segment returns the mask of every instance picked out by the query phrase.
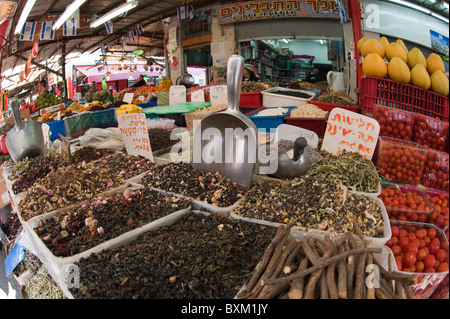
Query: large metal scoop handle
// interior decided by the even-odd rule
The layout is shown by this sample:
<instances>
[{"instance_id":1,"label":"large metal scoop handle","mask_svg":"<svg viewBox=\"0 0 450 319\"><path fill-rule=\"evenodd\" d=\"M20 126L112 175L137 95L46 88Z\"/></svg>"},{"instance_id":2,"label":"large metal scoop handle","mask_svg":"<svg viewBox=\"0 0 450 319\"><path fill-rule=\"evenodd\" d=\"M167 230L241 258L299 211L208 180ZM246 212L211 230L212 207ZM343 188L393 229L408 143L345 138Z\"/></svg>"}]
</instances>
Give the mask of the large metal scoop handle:
<instances>
[{"instance_id":1,"label":"large metal scoop handle","mask_svg":"<svg viewBox=\"0 0 450 319\"><path fill-rule=\"evenodd\" d=\"M11 102L11 107L13 115L15 122L16 131L20 130L24 128L24 123L21 118L20 113L19 106L19 102L16 100L15 100Z\"/></svg>"},{"instance_id":2,"label":"large metal scoop handle","mask_svg":"<svg viewBox=\"0 0 450 319\"><path fill-rule=\"evenodd\" d=\"M228 59L227 72L227 83L228 105L228 111L239 111L239 107L240 93L242 82L244 61L243 57L239 55L233 55Z\"/></svg>"}]
</instances>

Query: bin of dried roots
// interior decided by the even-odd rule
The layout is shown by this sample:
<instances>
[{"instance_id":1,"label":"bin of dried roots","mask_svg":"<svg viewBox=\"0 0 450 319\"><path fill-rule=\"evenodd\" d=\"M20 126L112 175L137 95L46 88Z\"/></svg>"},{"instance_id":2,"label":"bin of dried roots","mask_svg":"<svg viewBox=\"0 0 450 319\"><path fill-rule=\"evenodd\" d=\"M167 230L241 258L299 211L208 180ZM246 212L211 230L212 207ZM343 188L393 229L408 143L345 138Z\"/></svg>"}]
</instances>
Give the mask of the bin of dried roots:
<instances>
[{"instance_id":1,"label":"bin of dried roots","mask_svg":"<svg viewBox=\"0 0 450 319\"><path fill-rule=\"evenodd\" d=\"M360 230L358 231L360 242L348 234L335 238L325 237L323 241L313 236L306 236L299 240L291 239L289 235L291 225L279 227L274 239L266 249L261 261L243 290L236 297L243 299L406 299L412 299L411 286L416 283L416 279L412 276L389 269L384 268L373 255L382 252L383 247L372 247L371 242L365 240ZM366 280L370 283L373 278L378 278L371 272L366 273L367 265L376 265L371 269L379 269L379 281L366 286ZM367 276L371 276L369 281Z\"/></svg>"}]
</instances>

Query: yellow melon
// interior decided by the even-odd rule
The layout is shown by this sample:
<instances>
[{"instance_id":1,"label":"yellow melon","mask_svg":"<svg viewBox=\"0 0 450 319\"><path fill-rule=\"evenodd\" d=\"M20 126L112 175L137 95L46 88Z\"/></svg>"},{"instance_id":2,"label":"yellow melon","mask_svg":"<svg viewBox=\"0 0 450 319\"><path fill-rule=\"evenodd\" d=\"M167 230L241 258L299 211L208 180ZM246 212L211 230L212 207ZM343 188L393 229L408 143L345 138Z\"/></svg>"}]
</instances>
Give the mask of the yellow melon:
<instances>
[{"instance_id":1,"label":"yellow melon","mask_svg":"<svg viewBox=\"0 0 450 319\"><path fill-rule=\"evenodd\" d=\"M361 51L362 45L369 39L365 37L362 37L359 41L358 39L357 46L358 50Z\"/></svg>"},{"instance_id":2,"label":"yellow melon","mask_svg":"<svg viewBox=\"0 0 450 319\"><path fill-rule=\"evenodd\" d=\"M441 57L437 54L435 53L431 53L427 59L427 70L430 75L432 75L435 71L439 70L445 73L445 67Z\"/></svg>"},{"instance_id":3,"label":"yellow melon","mask_svg":"<svg viewBox=\"0 0 450 319\"><path fill-rule=\"evenodd\" d=\"M431 91L435 92L435 93L447 96L449 95L449 80L446 75L445 73L440 70L436 70L431 76Z\"/></svg>"},{"instance_id":4,"label":"yellow melon","mask_svg":"<svg viewBox=\"0 0 450 319\"><path fill-rule=\"evenodd\" d=\"M389 44L390 44L387 38L383 36L383 37L380 38L379 42L382 46L385 50L386 48Z\"/></svg>"},{"instance_id":5,"label":"yellow melon","mask_svg":"<svg viewBox=\"0 0 450 319\"><path fill-rule=\"evenodd\" d=\"M411 73L411 84L415 86L419 87L425 90L429 90L431 86L431 79L426 68L423 64L419 63L418 63L412 68Z\"/></svg>"},{"instance_id":6,"label":"yellow melon","mask_svg":"<svg viewBox=\"0 0 450 319\"><path fill-rule=\"evenodd\" d=\"M401 39L397 39L396 43L398 43L406 52L407 54L408 52L408 50L406 46L402 40Z\"/></svg>"},{"instance_id":7,"label":"yellow melon","mask_svg":"<svg viewBox=\"0 0 450 319\"><path fill-rule=\"evenodd\" d=\"M382 78L385 78L387 74L387 67L385 62L383 58L377 53L369 53L364 59L362 65L362 69L364 73L366 76L370 76Z\"/></svg>"},{"instance_id":8,"label":"yellow melon","mask_svg":"<svg viewBox=\"0 0 450 319\"><path fill-rule=\"evenodd\" d=\"M376 53L382 58L384 58L385 54L385 50L377 40L373 38L370 38L366 41L365 41L361 48L361 55L364 57L371 53Z\"/></svg>"},{"instance_id":9,"label":"yellow melon","mask_svg":"<svg viewBox=\"0 0 450 319\"><path fill-rule=\"evenodd\" d=\"M427 61L421 50L416 47L410 50L407 55L408 59L408 62L407 62L410 69L413 69L415 65L420 64L424 65L425 68L427 68Z\"/></svg>"},{"instance_id":10,"label":"yellow melon","mask_svg":"<svg viewBox=\"0 0 450 319\"><path fill-rule=\"evenodd\" d=\"M389 61L394 57L398 57L402 59L406 64L407 62L407 54L403 48L398 43L394 42L392 42L386 47L385 51L386 57Z\"/></svg>"},{"instance_id":11,"label":"yellow melon","mask_svg":"<svg viewBox=\"0 0 450 319\"><path fill-rule=\"evenodd\" d=\"M411 74L410 70L408 66L401 58L397 57L393 57L389 63L388 66L388 75L391 80L402 83L410 83L411 78Z\"/></svg>"}]
</instances>

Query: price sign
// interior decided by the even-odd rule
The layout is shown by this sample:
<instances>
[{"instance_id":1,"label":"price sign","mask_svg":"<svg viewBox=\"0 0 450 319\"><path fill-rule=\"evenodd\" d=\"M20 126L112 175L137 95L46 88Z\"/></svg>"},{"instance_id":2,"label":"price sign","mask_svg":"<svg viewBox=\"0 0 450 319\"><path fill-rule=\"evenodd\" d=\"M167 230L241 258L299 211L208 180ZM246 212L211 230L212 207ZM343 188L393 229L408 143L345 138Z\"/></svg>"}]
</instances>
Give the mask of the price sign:
<instances>
[{"instance_id":1,"label":"price sign","mask_svg":"<svg viewBox=\"0 0 450 319\"><path fill-rule=\"evenodd\" d=\"M201 88L200 90L195 91L191 93L191 101L194 102L205 102L205 97L204 92Z\"/></svg>"},{"instance_id":2,"label":"price sign","mask_svg":"<svg viewBox=\"0 0 450 319\"><path fill-rule=\"evenodd\" d=\"M286 140L295 141L298 137L304 137L307 141L308 145L314 148L317 148L319 140L318 136L315 132L302 128L286 124L282 124L278 126L275 139L277 142L281 140Z\"/></svg>"},{"instance_id":3,"label":"price sign","mask_svg":"<svg viewBox=\"0 0 450 319\"><path fill-rule=\"evenodd\" d=\"M126 104L131 104L133 102L134 94L135 93L125 93L124 95L123 102L128 103Z\"/></svg>"},{"instance_id":4,"label":"price sign","mask_svg":"<svg viewBox=\"0 0 450 319\"><path fill-rule=\"evenodd\" d=\"M328 120L326 131L323 141L322 149L336 155L340 154L344 150L351 152L357 152L367 159L372 159L378 139L380 128L379 124L375 119L347 110L340 108L334 108L330 113Z\"/></svg>"},{"instance_id":5,"label":"price sign","mask_svg":"<svg viewBox=\"0 0 450 319\"><path fill-rule=\"evenodd\" d=\"M227 86L225 85L215 85L217 86L212 86L210 89L210 96L211 106L222 105L228 105L228 99Z\"/></svg>"},{"instance_id":6,"label":"price sign","mask_svg":"<svg viewBox=\"0 0 450 319\"><path fill-rule=\"evenodd\" d=\"M118 125L124 144L129 155L138 156L142 156L149 159L153 162L154 161L150 143L149 138L147 127L146 118L145 114L141 113L131 113L129 114L123 114L118 117Z\"/></svg>"},{"instance_id":7,"label":"price sign","mask_svg":"<svg viewBox=\"0 0 450 319\"><path fill-rule=\"evenodd\" d=\"M169 104L171 105L175 105L186 102L186 87L184 86L180 86L174 85L176 86L171 86L169 90Z\"/></svg>"}]
</instances>

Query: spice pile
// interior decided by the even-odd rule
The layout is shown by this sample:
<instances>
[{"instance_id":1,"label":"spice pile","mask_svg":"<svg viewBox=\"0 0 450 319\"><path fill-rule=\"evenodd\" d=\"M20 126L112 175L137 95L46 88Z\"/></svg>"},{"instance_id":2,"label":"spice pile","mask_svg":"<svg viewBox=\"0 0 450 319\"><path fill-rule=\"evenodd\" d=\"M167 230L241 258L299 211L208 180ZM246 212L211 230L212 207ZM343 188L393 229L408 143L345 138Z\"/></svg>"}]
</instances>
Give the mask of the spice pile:
<instances>
[{"instance_id":1,"label":"spice pile","mask_svg":"<svg viewBox=\"0 0 450 319\"><path fill-rule=\"evenodd\" d=\"M57 153L52 152L45 155L32 158L26 158L20 161L15 165L11 175L8 178L13 182L12 189L15 194L18 194L25 191L35 183L38 179L43 178L53 171L61 167L68 165L68 161L67 157Z\"/></svg>"},{"instance_id":2,"label":"spice pile","mask_svg":"<svg viewBox=\"0 0 450 319\"><path fill-rule=\"evenodd\" d=\"M125 180L118 176L114 178L109 168L89 168L84 164L64 167L50 173L44 178L35 183L27 192L26 198L19 203L19 210L22 218L26 221L36 216L61 208L76 204L82 201L87 200L106 191L124 184Z\"/></svg>"},{"instance_id":3,"label":"spice pile","mask_svg":"<svg viewBox=\"0 0 450 319\"><path fill-rule=\"evenodd\" d=\"M75 298L140 298L163 299L226 299L233 298L248 279L263 254L266 247L272 240L276 229L214 215L206 216L199 214L189 213L174 224L143 235L133 242L123 247L92 255L79 261L80 271L80 289L70 289Z\"/></svg>"},{"instance_id":4,"label":"spice pile","mask_svg":"<svg viewBox=\"0 0 450 319\"><path fill-rule=\"evenodd\" d=\"M205 173L195 169L188 163L170 163L165 165L155 166L143 177L142 184L146 187L152 187L169 192L175 193L200 201L220 207L227 207L236 203L244 195L244 190L236 183L231 180L216 173Z\"/></svg>"},{"instance_id":5,"label":"spice pile","mask_svg":"<svg viewBox=\"0 0 450 319\"><path fill-rule=\"evenodd\" d=\"M243 291L239 293L238 298L259 299L398 299L412 299L412 286L418 281L412 276L385 268L376 258L384 250L380 247L371 248L371 242L366 241L359 231L361 242L359 243L351 236L345 235L333 240L327 236L323 241L311 236L306 236L300 241L289 238L290 227L280 226L276 235L266 250L262 260ZM376 266L380 273L375 273L375 266L370 270L369 265Z\"/></svg>"},{"instance_id":6,"label":"spice pile","mask_svg":"<svg viewBox=\"0 0 450 319\"><path fill-rule=\"evenodd\" d=\"M143 173L151 168L154 164L148 159L144 157L140 156L135 156L122 153L115 153L106 157L101 160L92 163L91 167L96 170L100 170L106 168L108 169L114 178L129 179Z\"/></svg>"},{"instance_id":7,"label":"spice pile","mask_svg":"<svg viewBox=\"0 0 450 319\"><path fill-rule=\"evenodd\" d=\"M278 116L283 115L289 112L289 109L287 108L278 107L276 108L267 108L259 112L254 115L255 117L264 116Z\"/></svg>"},{"instance_id":8,"label":"spice pile","mask_svg":"<svg viewBox=\"0 0 450 319\"><path fill-rule=\"evenodd\" d=\"M276 143L272 143L268 144L260 145L258 149L258 159L254 169L255 172L258 173L261 167L269 167L270 163L278 158L279 156L288 152L294 148L294 141L286 140L281 140Z\"/></svg>"},{"instance_id":9,"label":"spice pile","mask_svg":"<svg viewBox=\"0 0 450 319\"><path fill-rule=\"evenodd\" d=\"M89 163L97 160L112 154L116 152L115 151L111 149L98 149L91 147L82 147L74 152L71 156L71 160L72 164L76 164L84 162Z\"/></svg>"},{"instance_id":10,"label":"spice pile","mask_svg":"<svg viewBox=\"0 0 450 319\"><path fill-rule=\"evenodd\" d=\"M371 160L365 159L361 154L354 152L348 152L344 150L341 154L335 155L323 150L321 152L323 159L317 163L312 164L308 173L313 176L316 175L337 182L339 181L348 188L353 191L369 193L376 193L380 180L376 168Z\"/></svg>"},{"instance_id":11,"label":"spice pile","mask_svg":"<svg viewBox=\"0 0 450 319\"><path fill-rule=\"evenodd\" d=\"M364 236L371 237L384 237L384 226L382 214L377 200L371 198L350 193L345 186L339 183L330 181L317 176L307 176L290 182L271 182L256 186L249 191L246 198L234 212L243 217L252 218L272 222L289 224L293 223L297 226L327 231L333 233L340 233L355 232L352 221L356 221L363 231Z\"/></svg>"},{"instance_id":12,"label":"spice pile","mask_svg":"<svg viewBox=\"0 0 450 319\"><path fill-rule=\"evenodd\" d=\"M148 189L131 191L127 190L107 198L101 196L89 202L77 207L60 213L49 219L39 221L38 226L34 230L53 254L59 257L67 257L83 252L106 241L117 237L129 231L143 226L151 222L175 212L189 207L189 201L176 197L164 195Z\"/></svg>"},{"instance_id":13,"label":"spice pile","mask_svg":"<svg viewBox=\"0 0 450 319\"><path fill-rule=\"evenodd\" d=\"M318 103L319 102L333 104L348 106L356 106L347 95L338 93L331 93L327 94L323 94L317 98Z\"/></svg>"},{"instance_id":14,"label":"spice pile","mask_svg":"<svg viewBox=\"0 0 450 319\"><path fill-rule=\"evenodd\" d=\"M242 93L259 92L260 92L264 91L273 87L273 85L268 83L260 82L248 81L244 81L246 82L242 82Z\"/></svg>"},{"instance_id":15,"label":"spice pile","mask_svg":"<svg viewBox=\"0 0 450 319\"><path fill-rule=\"evenodd\" d=\"M290 91L276 90L278 91L271 92L269 93L275 94L288 96L298 98L309 99L311 98L313 94L309 94L299 91Z\"/></svg>"},{"instance_id":16,"label":"spice pile","mask_svg":"<svg viewBox=\"0 0 450 319\"><path fill-rule=\"evenodd\" d=\"M313 104L308 103L308 104L301 106L300 106L295 109L291 111L290 116L296 118L324 118L328 117L329 113L328 111L325 111L321 109L317 106Z\"/></svg>"},{"instance_id":17,"label":"spice pile","mask_svg":"<svg viewBox=\"0 0 450 319\"><path fill-rule=\"evenodd\" d=\"M164 149L168 148L174 145L179 141L178 139L174 140L170 140L171 132L163 129L149 129L148 132L152 150L154 152Z\"/></svg>"}]
</instances>

